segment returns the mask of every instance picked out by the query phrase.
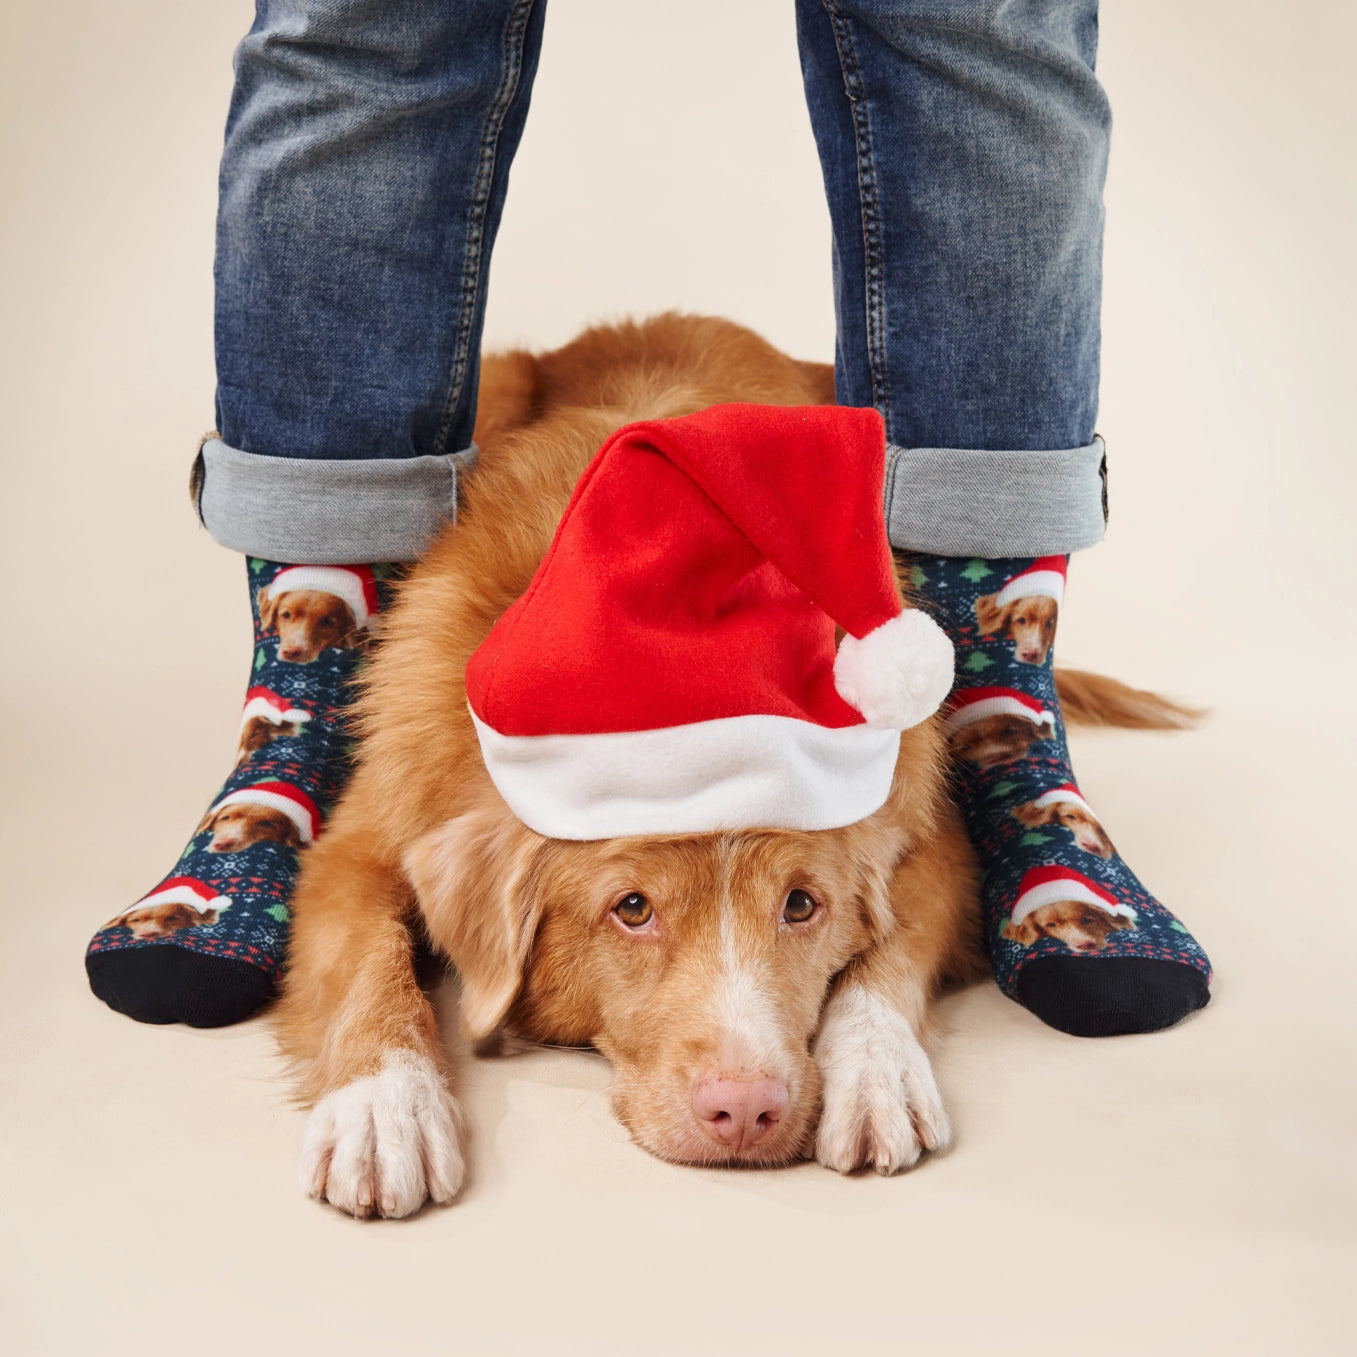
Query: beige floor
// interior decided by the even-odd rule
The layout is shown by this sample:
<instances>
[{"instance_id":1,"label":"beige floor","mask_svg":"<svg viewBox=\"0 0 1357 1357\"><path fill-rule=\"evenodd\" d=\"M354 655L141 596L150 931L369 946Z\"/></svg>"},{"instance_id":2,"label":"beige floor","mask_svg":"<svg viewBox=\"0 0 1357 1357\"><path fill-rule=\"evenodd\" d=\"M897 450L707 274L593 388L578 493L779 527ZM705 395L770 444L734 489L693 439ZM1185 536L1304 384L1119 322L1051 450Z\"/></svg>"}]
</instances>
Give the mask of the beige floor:
<instances>
[{"instance_id":1,"label":"beige floor","mask_svg":"<svg viewBox=\"0 0 1357 1357\"><path fill-rule=\"evenodd\" d=\"M1353 759L1352 315L1351 7L1317 0L1274 6L1159 0L1106 6L1102 70L1118 113L1109 201L1103 430L1113 451L1114 516L1106 543L1077 562L1061 654L1216 707L1212 725L1191 737L1078 737L1080 779L1143 876L1195 927L1219 969L1214 1003L1178 1031L1096 1044L1059 1036L986 987L949 1002L937 1065L961 1137L953 1154L899 1180L840 1180L813 1166L777 1173L705 1173L665 1166L629 1145L608 1112L604 1064L566 1053L463 1066L474 1133L474 1177L462 1203L400 1224L359 1225L303 1200L293 1180L302 1119L284 1100L263 1022L215 1032L137 1027L90 997L80 962L87 934L171 862L227 762L249 636L241 567L195 527L183 495L187 455L211 416L211 259L215 174L233 43L250 20L247 2L52 0L6 17L3 362L6 900L0 954L0 1340L6 1352L126 1354L441 1351L464 1353L1323 1353L1349 1351L1355 1313ZM785 4L557 2L494 271L488 338L554 344L591 317L677 305L735 314L806 357L831 351L826 226Z\"/></svg>"}]
</instances>

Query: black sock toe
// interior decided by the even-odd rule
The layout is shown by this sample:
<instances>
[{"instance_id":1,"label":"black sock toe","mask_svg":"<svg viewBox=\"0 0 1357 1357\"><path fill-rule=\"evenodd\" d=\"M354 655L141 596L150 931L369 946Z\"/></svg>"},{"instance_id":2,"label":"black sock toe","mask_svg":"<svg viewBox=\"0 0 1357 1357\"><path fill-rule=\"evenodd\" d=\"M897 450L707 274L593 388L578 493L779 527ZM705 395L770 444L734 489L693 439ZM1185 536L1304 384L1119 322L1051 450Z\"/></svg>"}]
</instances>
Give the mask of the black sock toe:
<instances>
[{"instance_id":1,"label":"black sock toe","mask_svg":"<svg viewBox=\"0 0 1357 1357\"><path fill-rule=\"evenodd\" d=\"M1209 1002L1209 989L1205 978L1197 969L1181 963L1153 958L1129 956L1104 958L1051 956L1035 959L1023 967L1016 980L1016 999L1050 1026L1072 1035L1092 1037L1151 1032L1172 1026Z\"/></svg>"},{"instance_id":2,"label":"black sock toe","mask_svg":"<svg viewBox=\"0 0 1357 1357\"><path fill-rule=\"evenodd\" d=\"M254 964L233 958L205 955L177 946L159 945L88 953L85 964L92 992L109 1006L141 1023L158 1024L181 1022L197 1027L226 1026L251 1016L274 996L275 986L267 974Z\"/></svg>"}]
</instances>

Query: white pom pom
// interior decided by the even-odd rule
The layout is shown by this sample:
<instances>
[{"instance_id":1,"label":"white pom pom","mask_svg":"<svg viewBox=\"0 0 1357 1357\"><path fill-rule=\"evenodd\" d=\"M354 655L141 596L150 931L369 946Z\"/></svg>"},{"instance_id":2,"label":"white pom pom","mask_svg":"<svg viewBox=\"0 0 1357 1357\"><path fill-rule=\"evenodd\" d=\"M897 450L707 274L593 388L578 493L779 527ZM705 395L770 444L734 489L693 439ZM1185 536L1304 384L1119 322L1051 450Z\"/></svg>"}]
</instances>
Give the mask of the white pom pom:
<instances>
[{"instance_id":1,"label":"white pom pom","mask_svg":"<svg viewBox=\"0 0 1357 1357\"><path fill-rule=\"evenodd\" d=\"M918 609L907 609L860 640L847 634L840 644L834 667L835 686L840 695L864 716L869 726L905 731L934 713L950 691L954 675L954 650L951 641L932 618Z\"/></svg>"}]
</instances>

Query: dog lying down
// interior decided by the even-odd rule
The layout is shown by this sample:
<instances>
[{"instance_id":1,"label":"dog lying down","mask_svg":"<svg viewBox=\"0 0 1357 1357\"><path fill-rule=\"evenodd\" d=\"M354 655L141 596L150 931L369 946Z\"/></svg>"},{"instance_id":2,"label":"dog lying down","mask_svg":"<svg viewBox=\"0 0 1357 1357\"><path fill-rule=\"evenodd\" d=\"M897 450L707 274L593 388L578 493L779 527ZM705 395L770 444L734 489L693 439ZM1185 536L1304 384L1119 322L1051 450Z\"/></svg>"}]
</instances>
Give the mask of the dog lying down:
<instances>
[{"instance_id":1,"label":"dog lying down","mask_svg":"<svg viewBox=\"0 0 1357 1357\"><path fill-rule=\"evenodd\" d=\"M616 428L640 420L687 415L718 403L833 404L832 369L791 360L748 331L721 320L673 316L589 332L556 353L488 357L483 370L476 440L483 454L454 526L442 534L403 585L363 684L360 765L325 834L307 851L295 901L290 969L277 1028L310 1112L301 1164L305 1190L355 1215L398 1217L455 1196L463 1180L466 1147L432 1010L415 979L411 934L421 934L461 973L461 1026L472 1041L503 1032L537 1042L595 1046L611 1063L613 1109L638 1143L668 1161L713 1165L778 1165L813 1155L831 1169L894 1172L949 1144L949 1123L921 1038L938 990L985 975L972 853L946 789L947 744L937 716L903 731L889 795L878 811L842 828L644 835L580 841L542 837L514 817L487 772L466 700L467 661L534 576L582 471ZM1168 704L1092 675L1063 675L1060 690L1069 719L1145 727L1182 724Z\"/></svg>"}]
</instances>

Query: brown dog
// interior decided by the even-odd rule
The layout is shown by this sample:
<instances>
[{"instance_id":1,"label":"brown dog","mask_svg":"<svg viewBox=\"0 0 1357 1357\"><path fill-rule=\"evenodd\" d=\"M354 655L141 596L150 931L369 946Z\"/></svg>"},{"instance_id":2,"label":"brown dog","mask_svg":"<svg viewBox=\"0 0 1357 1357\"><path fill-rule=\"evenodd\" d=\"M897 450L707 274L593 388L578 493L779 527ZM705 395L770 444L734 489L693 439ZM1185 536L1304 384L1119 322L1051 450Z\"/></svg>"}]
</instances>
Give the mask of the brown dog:
<instances>
[{"instance_id":1,"label":"brown dog","mask_svg":"<svg viewBox=\"0 0 1357 1357\"><path fill-rule=\"evenodd\" d=\"M980 718L953 732L950 738L954 753L985 771L1024 758L1033 744L1053 738L1053 726L1035 723L1023 717L1010 714L996 714Z\"/></svg>"},{"instance_id":2,"label":"brown dog","mask_svg":"<svg viewBox=\"0 0 1357 1357\"><path fill-rule=\"evenodd\" d=\"M294 721L275 722L264 716L252 716L243 723L239 741L236 762L237 767L246 762L253 753L279 739L292 737L300 733L301 723Z\"/></svg>"},{"instance_id":3,"label":"brown dog","mask_svg":"<svg viewBox=\"0 0 1357 1357\"><path fill-rule=\"evenodd\" d=\"M832 371L792 361L749 332L724 321L666 316L645 324L593 330L556 353L486 360L476 440L484 455L457 518L407 580L363 684L361 763L323 838L309 851L294 899L289 973L277 1031L310 1112L301 1175L308 1192L357 1215L401 1216L456 1194L464 1172L461 1120L447 1088L434 1015L412 968L412 924L459 969L462 1029L475 1040L505 1029L539 1041L595 1045L613 1063L615 1111L639 1143L666 1159L712 1163L784 1163L811 1152L833 1169L899 1170L948 1142L949 1126L919 1035L938 987L982 973L973 855L945 788L946 741L937 718L903 733L891 796L875 815L842 829L813 832L757 831L568 842L539 837L513 817L486 774L467 709L463 677L469 657L532 578L584 466L615 428L638 419L684 415L718 402L832 403Z\"/></svg>"},{"instance_id":4,"label":"brown dog","mask_svg":"<svg viewBox=\"0 0 1357 1357\"><path fill-rule=\"evenodd\" d=\"M168 936L184 928L210 925L217 922L219 916L216 908L200 912L183 903L161 903L138 906L111 920L104 927L127 927L136 939L153 939Z\"/></svg>"},{"instance_id":5,"label":"brown dog","mask_svg":"<svg viewBox=\"0 0 1357 1357\"><path fill-rule=\"evenodd\" d=\"M274 842L297 848L303 842L296 825L283 811L268 806L238 803L211 809L195 833L212 832L212 839L206 850L215 853L237 852L260 842Z\"/></svg>"},{"instance_id":6,"label":"brown dog","mask_svg":"<svg viewBox=\"0 0 1357 1357\"><path fill-rule=\"evenodd\" d=\"M341 598L331 593L310 589L274 591L272 585L265 585L257 592L261 628L265 631L277 630L279 638L278 657L287 663L312 664L326 648L363 649L367 643L367 631L358 627L351 607Z\"/></svg>"},{"instance_id":7,"label":"brown dog","mask_svg":"<svg viewBox=\"0 0 1357 1357\"><path fill-rule=\"evenodd\" d=\"M1050 824L1060 825L1070 831L1077 846L1085 851L1105 859L1112 857L1115 850L1109 837L1083 800L1038 798L1013 808L1012 815L1022 823L1032 828Z\"/></svg>"},{"instance_id":8,"label":"brown dog","mask_svg":"<svg viewBox=\"0 0 1357 1357\"><path fill-rule=\"evenodd\" d=\"M1054 598L1042 596L1020 597L1004 604L997 603L999 594L978 597L974 605L980 634L1006 636L1014 641L1014 658L1024 663L1039 665L1045 663L1055 636L1059 605Z\"/></svg>"},{"instance_id":9,"label":"brown dog","mask_svg":"<svg viewBox=\"0 0 1357 1357\"><path fill-rule=\"evenodd\" d=\"M1111 914L1078 899L1054 902L1034 910L1015 925L1006 921L1001 928L1001 935L1028 948L1044 937L1056 938L1073 951L1080 953L1100 952L1106 948L1109 934L1116 931L1136 928L1135 920L1120 914Z\"/></svg>"}]
</instances>

